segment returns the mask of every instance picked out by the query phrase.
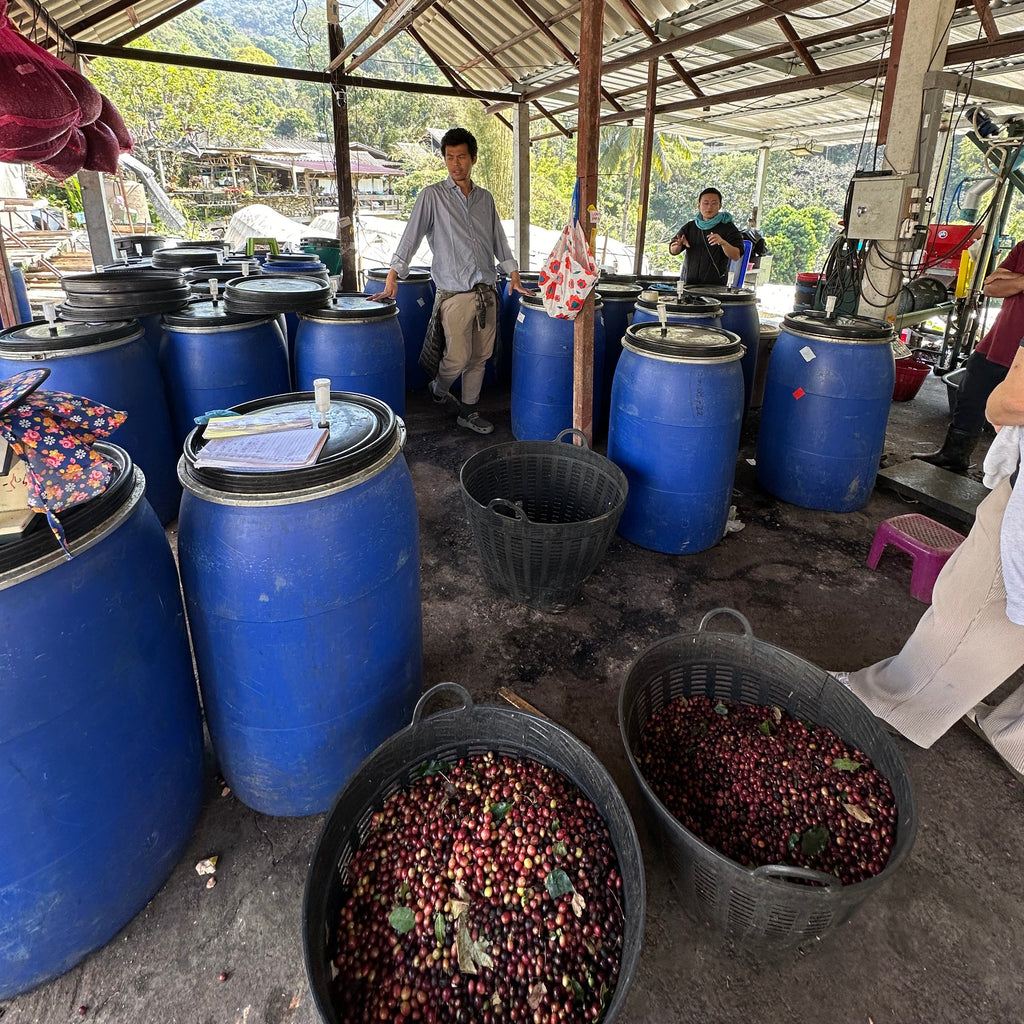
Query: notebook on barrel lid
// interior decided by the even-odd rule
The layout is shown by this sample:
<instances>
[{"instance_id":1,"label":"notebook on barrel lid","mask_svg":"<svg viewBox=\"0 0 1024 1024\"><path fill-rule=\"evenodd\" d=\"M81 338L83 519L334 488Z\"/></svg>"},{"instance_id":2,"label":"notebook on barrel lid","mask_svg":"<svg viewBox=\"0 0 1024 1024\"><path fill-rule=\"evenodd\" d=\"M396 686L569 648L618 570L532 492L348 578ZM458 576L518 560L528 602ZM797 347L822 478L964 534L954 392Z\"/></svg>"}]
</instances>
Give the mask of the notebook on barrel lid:
<instances>
[{"instance_id":1,"label":"notebook on barrel lid","mask_svg":"<svg viewBox=\"0 0 1024 1024\"><path fill-rule=\"evenodd\" d=\"M325 428L310 427L211 439L197 454L194 465L198 468L220 468L246 472L283 470L307 467L315 463L329 435L329 430Z\"/></svg>"}]
</instances>

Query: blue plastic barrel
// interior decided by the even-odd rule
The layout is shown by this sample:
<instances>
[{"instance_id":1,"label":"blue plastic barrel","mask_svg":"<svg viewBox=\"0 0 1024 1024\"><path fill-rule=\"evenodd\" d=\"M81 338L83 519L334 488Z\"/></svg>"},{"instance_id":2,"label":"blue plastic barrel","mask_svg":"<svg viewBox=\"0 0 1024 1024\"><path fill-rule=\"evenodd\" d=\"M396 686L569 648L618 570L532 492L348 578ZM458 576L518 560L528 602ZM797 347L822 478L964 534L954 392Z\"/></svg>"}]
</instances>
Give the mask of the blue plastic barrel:
<instances>
[{"instance_id":1,"label":"blue plastic barrel","mask_svg":"<svg viewBox=\"0 0 1024 1024\"><path fill-rule=\"evenodd\" d=\"M406 383L405 364L406 353L396 305L393 300L374 300L358 293L343 293L338 295L329 307L310 313L300 314L295 346L295 386L300 391L312 390L315 378L330 378L332 389L372 396L386 403L400 416L404 416Z\"/></svg>"},{"instance_id":2,"label":"blue plastic barrel","mask_svg":"<svg viewBox=\"0 0 1024 1024\"><path fill-rule=\"evenodd\" d=\"M268 254L262 264L263 273L270 275L275 274L295 274L307 277L312 277L327 283L330 276L327 267L313 254L299 253L301 254ZM299 317L297 313L289 311L284 313L287 329L287 345L292 373L293 385L295 380L294 367L294 354L296 333L298 329Z\"/></svg>"},{"instance_id":3,"label":"blue plastic barrel","mask_svg":"<svg viewBox=\"0 0 1024 1024\"><path fill-rule=\"evenodd\" d=\"M520 309L514 334L511 394L511 422L513 434L517 440L554 440L561 431L573 426L574 344L575 321L549 317L538 294L520 296ZM605 341L602 301L599 296L595 301L594 331L593 404L593 422L596 430L603 416L601 404Z\"/></svg>"},{"instance_id":4,"label":"blue plastic barrel","mask_svg":"<svg viewBox=\"0 0 1024 1024\"><path fill-rule=\"evenodd\" d=\"M738 336L723 330L677 325L632 324L627 332L613 384L607 455L626 475L630 489L617 532L637 545L669 554L695 553L711 547L723 537L730 508L743 411L742 346Z\"/></svg>"},{"instance_id":5,"label":"blue plastic barrel","mask_svg":"<svg viewBox=\"0 0 1024 1024\"><path fill-rule=\"evenodd\" d=\"M760 323L755 292L751 289L722 286L700 286L686 289L687 294L695 294L709 297L720 303L722 309L721 328L739 336L745 348L741 363L744 376L745 410L750 407L759 352Z\"/></svg>"},{"instance_id":6,"label":"blue plastic barrel","mask_svg":"<svg viewBox=\"0 0 1024 1024\"><path fill-rule=\"evenodd\" d=\"M660 305L664 304L666 315L666 322L688 326L703 326L715 328L721 328L722 306L715 298L683 292L681 296L677 293L659 292L652 289L645 289L635 303L632 324L660 323Z\"/></svg>"},{"instance_id":7,"label":"blue plastic barrel","mask_svg":"<svg viewBox=\"0 0 1024 1024\"><path fill-rule=\"evenodd\" d=\"M622 349L622 341L633 318L635 303L643 289L636 278L620 275L602 275L595 288L602 299L606 341L602 383L602 408L610 409L610 394L615 371Z\"/></svg>"},{"instance_id":8,"label":"blue plastic barrel","mask_svg":"<svg viewBox=\"0 0 1024 1024\"><path fill-rule=\"evenodd\" d=\"M422 650L417 506L411 476L402 451L405 433L400 421L384 403L366 396L333 391L329 440L316 465L306 469L249 473L195 466L196 454L203 444L201 428L190 434L179 469L185 489L179 523L179 562L207 723L224 776L236 795L254 810L276 815L305 815L327 810L340 788L372 749L407 723L421 688ZM270 409L314 411L312 392L235 407L242 412Z\"/></svg>"},{"instance_id":9,"label":"blue plastic barrel","mask_svg":"<svg viewBox=\"0 0 1024 1024\"><path fill-rule=\"evenodd\" d=\"M277 318L270 315L261 317L227 313L222 302L195 301L180 311L164 315L160 362L176 440L179 447L194 427L196 417L213 410L223 409L255 399L287 393L291 390L286 345Z\"/></svg>"},{"instance_id":10,"label":"blue plastic barrel","mask_svg":"<svg viewBox=\"0 0 1024 1024\"><path fill-rule=\"evenodd\" d=\"M18 317L20 323L31 322L33 318L25 281L24 275L20 268L15 267L11 269L14 291L15 305Z\"/></svg>"},{"instance_id":11,"label":"blue plastic barrel","mask_svg":"<svg viewBox=\"0 0 1024 1024\"><path fill-rule=\"evenodd\" d=\"M787 315L773 349L767 375L758 436L756 471L758 481L775 496L801 507L841 512L860 510L870 498L881 458L895 378L891 326L883 321L851 315L828 316L822 311L808 311Z\"/></svg>"},{"instance_id":12,"label":"blue plastic barrel","mask_svg":"<svg viewBox=\"0 0 1024 1024\"><path fill-rule=\"evenodd\" d=\"M51 369L45 388L90 398L127 413L127 420L118 431L117 439L146 476L147 498L164 524L176 518L181 491L175 470L179 448L174 441L171 420L157 358L136 320L92 324L60 321L51 325L41 320L0 332L0 379L42 364Z\"/></svg>"},{"instance_id":13,"label":"blue plastic barrel","mask_svg":"<svg viewBox=\"0 0 1024 1024\"><path fill-rule=\"evenodd\" d=\"M514 344L514 334L520 311L521 294L510 292L510 280L507 275L499 274L497 284L499 298L498 309L498 334L496 338L496 355L489 360L485 377L485 385L490 385L499 381L507 381L511 378ZM536 291L539 286L539 272L520 271L520 286Z\"/></svg>"},{"instance_id":14,"label":"blue plastic barrel","mask_svg":"<svg viewBox=\"0 0 1024 1024\"><path fill-rule=\"evenodd\" d=\"M434 303L434 290L429 271L411 269L407 277L398 279L396 302L398 310L398 322L401 329L405 351L405 387L410 390L425 387L428 381L427 374L418 363ZM368 271L365 289L365 294L377 294L382 292L389 268L374 268Z\"/></svg>"},{"instance_id":15,"label":"blue plastic barrel","mask_svg":"<svg viewBox=\"0 0 1024 1024\"><path fill-rule=\"evenodd\" d=\"M7 999L61 974L108 941L145 907L182 856L197 819L203 795L203 733L177 574L164 531L144 497L145 483L123 450L99 442L95 449L114 461L118 472L105 493L60 515L74 557L68 562L40 514L38 523L22 539L0 546L0 614L5 636L0 648L0 939L0 999Z\"/></svg>"}]
</instances>

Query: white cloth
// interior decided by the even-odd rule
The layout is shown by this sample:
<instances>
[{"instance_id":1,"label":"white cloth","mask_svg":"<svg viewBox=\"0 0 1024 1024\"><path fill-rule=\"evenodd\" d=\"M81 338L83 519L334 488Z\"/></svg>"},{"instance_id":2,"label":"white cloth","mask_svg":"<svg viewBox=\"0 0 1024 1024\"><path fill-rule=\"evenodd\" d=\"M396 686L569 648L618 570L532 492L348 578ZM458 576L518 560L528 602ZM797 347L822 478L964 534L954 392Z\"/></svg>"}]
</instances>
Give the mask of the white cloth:
<instances>
[{"instance_id":1,"label":"white cloth","mask_svg":"<svg viewBox=\"0 0 1024 1024\"><path fill-rule=\"evenodd\" d=\"M1004 426L997 434L990 446L983 463L984 475L983 484L992 491L1000 483L1012 475L1021 459L1021 442L1024 432L1020 426Z\"/></svg>"}]
</instances>

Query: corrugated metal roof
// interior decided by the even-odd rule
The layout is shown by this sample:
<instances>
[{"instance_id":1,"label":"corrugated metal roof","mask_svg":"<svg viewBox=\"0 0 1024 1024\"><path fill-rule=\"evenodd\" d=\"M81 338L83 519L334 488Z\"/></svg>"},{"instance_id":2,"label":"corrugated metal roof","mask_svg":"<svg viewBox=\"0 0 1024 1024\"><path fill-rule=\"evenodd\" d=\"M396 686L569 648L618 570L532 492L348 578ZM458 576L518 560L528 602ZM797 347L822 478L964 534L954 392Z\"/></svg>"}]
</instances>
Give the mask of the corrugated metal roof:
<instances>
[{"instance_id":1,"label":"corrugated metal roof","mask_svg":"<svg viewBox=\"0 0 1024 1024\"><path fill-rule=\"evenodd\" d=\"M658 53L658 128L729 146L823 144L855 141L872 128L882 100L877 71L889 48L893 0L698 0L677 11L658 0L609 0L604 9L603 119L643 118L650 55ZM574 61L579 49L580 3L557 0L439 0L434 4L376 0L388 12L420 10L409 26L450 76L467 88L531 98L534 137L575 130L577 100ZM945 70L962 73L978 86L1001 85L1024 91L1024 0L958 0L948 38L952 54ZM11 15L18 27L38 40L59 27L67 39L96 43L115 43L197 0L11 0ZM1018 95L1008 101L984 98L985 105L998 114L1024 110ZM365 75L358 63L361 44L343 69Z\"/></svg>"}]
</instances>

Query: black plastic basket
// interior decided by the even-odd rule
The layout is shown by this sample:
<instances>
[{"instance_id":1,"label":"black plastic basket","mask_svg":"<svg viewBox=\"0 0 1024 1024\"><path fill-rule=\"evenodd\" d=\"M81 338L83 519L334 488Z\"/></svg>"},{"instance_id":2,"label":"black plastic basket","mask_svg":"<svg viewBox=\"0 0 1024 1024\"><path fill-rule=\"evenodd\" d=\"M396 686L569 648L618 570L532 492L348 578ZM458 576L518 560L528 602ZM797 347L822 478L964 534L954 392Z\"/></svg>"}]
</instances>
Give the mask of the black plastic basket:
<instances>
[{"instance_id":1,"label":"black plastic basket","mask_svg":"<svg viewBox=\"0 0 1024 1024\"><path fill-rule=\"evenodd\" d=\"M721 938L763 953L779 953L814 943L846 921L866 898L891 878L914 844L917 822L911 786L903 759L889 736L865 705L823 670L789 652L754 638L749 622L736 611L720 608L705 614L696 633L671 636L644 650L633 664L619 695L619 724L630 765L640 786L654 831L659 836L686 912ZM826 727L865 753L890 782L898 810L897 833L888 863L878 875L845 887L832 875L791 865L767 865L750 870L701 841L672 815L645 781L636 758L642 730L651 717L672 700L693 695L752 704L776 705L792 716ZM716 633L706 629L710 620L721 612L735 617L743 625L743 635Z\"/></svg>"},{"instance_id":2,"label":"black plastic basket","mask_svg":"<svg viewBox=\"0 0 1024 1024\"><path fill-rule=\"evenodd\" d=\"M460 476L463 499L487 582L500 594L544 611L563 611L575 600L585 579L598 566L614 533L626 501L628 486L624 473L603 455L590 451L580 431L565 430L552 442L512 442L493 446L475 454L463 465ZM583 439L582 448L562 441L569 434Z\"/></svg>"},{"instance_id":3,"label":"black plastic basket","mask_svg":"<svg viewBox=\"0 0 1024 1024\"><path fill-rule=\"evenodd\" d=\"M638 966L645 923L646 890L642 855L634 826L621 794L605 768L590 750L566 730L552 722L513 708L474 705L468 692L456 684L442 682L422 696L414 709L411 724L382 743L363 763L342 790L328 816L315 849L306 880L303 908L304 957L309 984L322 1021L326 1024L343 1024L329 993L334 970L332 927L339 919L347 868L373 815L387 797L411 784L413 772L427 760L454 760L492 751L499 755L529 758L558 770L588 797L607 824L621 873L624 922L623 946L617 985L601 1022L610 1024L621 1011ZM422 717L424 707L438 694L447 691L454 693L463 705Z\"/></svg>"}]
</instances>

